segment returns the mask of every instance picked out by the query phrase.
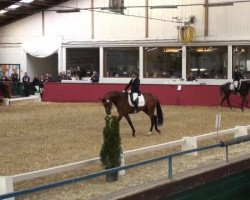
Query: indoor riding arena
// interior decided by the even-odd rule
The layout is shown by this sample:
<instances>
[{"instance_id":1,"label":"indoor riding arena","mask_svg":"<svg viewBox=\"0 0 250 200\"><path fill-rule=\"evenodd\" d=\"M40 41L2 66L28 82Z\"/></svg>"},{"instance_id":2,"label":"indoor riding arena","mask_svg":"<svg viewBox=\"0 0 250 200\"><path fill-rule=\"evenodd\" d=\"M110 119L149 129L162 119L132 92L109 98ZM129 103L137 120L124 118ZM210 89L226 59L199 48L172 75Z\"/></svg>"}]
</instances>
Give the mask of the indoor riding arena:
<instances>
[{"instance_id":1,"label":"indoor riding arena","mask_svg":"<svg viewBox=\"0 0 250 200\"><path fill-rule=\"evenodd\" d=\"M141 0L136 1L128 0L19 0L0 2L0 151L0 199L41 200L50 199L71 200L109 200L113 199L134 200L199 199L230 199L245 200L249 199L250 177L250 94L250 29L248 25L250 1L230 0L163 0L159 1ZM112 153L103 157L104 145L108 145L106 151ZM110 181L110 175L118 174L117 179ZM110 166L115 158L119 164ZM110 165L104 164L103 160L109 159Z\"/></svg>"}]
</instances>

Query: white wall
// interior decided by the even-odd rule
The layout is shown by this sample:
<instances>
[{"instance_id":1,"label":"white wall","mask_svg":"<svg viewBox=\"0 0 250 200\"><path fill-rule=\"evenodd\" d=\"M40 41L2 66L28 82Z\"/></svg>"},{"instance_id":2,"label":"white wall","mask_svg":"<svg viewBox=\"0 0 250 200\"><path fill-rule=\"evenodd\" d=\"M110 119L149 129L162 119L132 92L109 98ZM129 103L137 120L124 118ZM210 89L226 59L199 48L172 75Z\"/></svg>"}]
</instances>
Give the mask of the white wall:
<instances>
[{"instance_id":1,"label":"white wall","mask_svg":"<svg viewBox=\"0 0 250 200\"><path fill-rule=\"evenodd\" d=\"M21 62L21 51L20 47L16 46L17 47L4 47L0 48L0 64L20 64Z\"/></svg>"},{"instance_id":2,"label":"white wall","mask_svg":"<svg viewBox=\"0 0 250 200\"><path fill-rule=\"evenodd\" d=\"M250 43L250 25L249 21L250 17L250 2L239 3L235 3L234 6L214 7L209 7L208 30L209 36L204 38L204 17L205 9L202 5L192 6L181 6L187 4L203 4L205 0L148 0L149 6L154 5L179 5L177 9L148 9L148 14L149 18L155 18L148 21L149 29L149 38L145 38L145 8L129 8L124 11L125 15L114 14L110 13L108 14L100 10L94 11L94 39L91 38L91 24L92 22L91 11L85 11L77 13L68 13L60 14L53 11L45 11L44 16L44 30L45 36L62 36L64 45L77 44L84 47L86 41L93 45L100 46L110 45L114 42L119 46L123 46L126 42L128 46L136 45L140 46L157 44L162 45L174 44L175 45L180 45L178 42L177 23L173 21L173 17L178 17L186 20L190 15L195 15L195 22L193 25L196 30L196 40L193 44L201 42L208 45L214 44L219 46L221 40L226 41L229 45L231 41L239 42L242 41L246 44ZM23 42L32 37L42 37L42 12L36 14L0 28L0 58L0 63L10 63L21 64L23 69L27 70L27 62L23 61L22 51L20 47ZM75 8L89 8L92 0L71 0L61 5ZM145 5L145 0L124 0L125 6L141 6ZM110 0L94 0L94 7L108 7ZM63 51L59 56L61 58L60 63L65 60ZM9 43L17 43L19 47L12 48ZM218 0L208 0L212 3L218 3ZM52 9L62 9L60 6ZM227 2L234 0L224 0ZM134 15L141 17L133 17Z\"/></svg>"},{"instance_id":3,"label":"white wall","mask_svg":"<svg viewBox=\"0 0 250 200\"><path fill-rule=\"evenodd\" d=\"M54 54L46 58L36 58L32 56L28 55L27 56L27 71L32 81L36 74L37 75L40 77L42 74L45 78L46 73L51 73L55 78L58 74L57 70L58 60L58 55L56 54Z\"/></svg>"},{"instance_id":4,"label":"white wall","mask_svg":"<svg viewBox=\"0 0 250 200\"><path fill-rule=\"evenodd\" d=\"M149 19L149 38L154 39L178 39L176 22L171 22L175 16L185 19L194 14L196 20L194 26L196 30L197 40L217 40L250 39L250 25L249 21L250 17L250 2L244 3L235 3L234 6L212 7L209 8L209 36L204 39L204 16L205 8L202 6L180 6L176 9L149 9L149 17L154 19ZM113 14L107 11L110 14L102 13L106 11L97 10L94 13L94 32L95 40L141 40L145 39L145 18L138 18L126 15L133 15L145 17L145 8L129 8L124 11L125 15ZM85 11L78 13L68 13L60 14L53 11L45 11L45 35L50 36L63 36L64 41L91 41L91 11ZM42 14L39 13L0 28L0 34L1 42L17 42L22 43L25 38L30 37L37 37L42 35ZM189 4L202 4L205 0L149 0L149 5L169 5L174 4L178 5ZM90 0L71 0L61 5L75 8L90 8ZM145 0L124 0L126 6L145 5ZM107 7L109 0L94 0L94 7ZM218 0L210 0L209 2L214 2L218 3ZM53 8L56 9L63 9L61 8Z\"/></svg>"}]
</instances>

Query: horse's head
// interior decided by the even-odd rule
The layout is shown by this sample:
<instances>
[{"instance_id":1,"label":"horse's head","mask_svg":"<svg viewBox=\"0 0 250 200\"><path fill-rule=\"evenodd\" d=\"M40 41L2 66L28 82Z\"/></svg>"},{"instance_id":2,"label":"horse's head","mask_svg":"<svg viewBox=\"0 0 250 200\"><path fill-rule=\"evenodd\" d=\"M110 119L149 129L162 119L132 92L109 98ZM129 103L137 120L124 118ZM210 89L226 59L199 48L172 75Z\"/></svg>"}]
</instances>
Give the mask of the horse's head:
<instances>
[{"instance_id":1,"label":"horse's head","mask_svg":"<svg viewBox=\"0 0 250 200\"><path fill-rule=\"evenodd\" d=\"M105 109L107 115L110 115L111 114L112 106L112 101L105 97L106 98L101 99L102 101L102 103Z\"/></svg>"}]
</instances>

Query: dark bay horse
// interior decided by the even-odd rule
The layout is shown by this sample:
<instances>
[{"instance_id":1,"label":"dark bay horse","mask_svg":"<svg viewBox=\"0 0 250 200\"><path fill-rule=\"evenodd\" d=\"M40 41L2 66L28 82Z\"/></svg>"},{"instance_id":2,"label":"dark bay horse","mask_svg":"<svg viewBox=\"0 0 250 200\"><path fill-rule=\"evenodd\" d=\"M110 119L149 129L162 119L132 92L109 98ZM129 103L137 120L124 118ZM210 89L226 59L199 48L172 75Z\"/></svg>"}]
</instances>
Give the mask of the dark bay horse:
<instances>
[{"instance_id":1,"label":"dark bay horse","mask_svg":"<svg viewBox=\"0 0 250 200\"><path fill-rule=\"evenodd\" d=\"M123 116L125 117L129 124L132 129L132 136L135 136L135 130L133 126L132 122L129 116L129 114L133 113L133 108L129 105L128 100L128 92L112 91L106 94L101 100L106 112L106 114L110 115L113 107L113 104L117 109L117 111L119 115L118 117L119 121L121 120ZM145 105L142 107L138 107L138 112L141 111L145 112L150 118L151 120L150 132L147 134L151 134L152 132L153 127L155 127L155 130L159 133L161 132L160 131L157 126L163 124L163 115L161 107L158 98L153 95L149 93L145 93L147 94L143 94L145 99ZM156 108L156 111L157 115L154 114L155 110Z\"/></svg>"},{"instance_id":2,"label":"dark bay horse","mask_svg":"<svg viewBox=\"0 0 250 200\"><path fill-rule=\"evenodd\" d=\"M226 99L227 101L228 106L232 109L232 107L230 103L230 99L229 98L231 94L237 94L234 91L230 90L230 88L231 82L224 83L226 84L221 85L220 89L221 97L221 101L220 105L221 107L223 103ZM242 99L241 110L244 111L244 104L247 108L248 106L248 102L247 98L250 88L250 81L242 81L241 84L239 91L239 93Z\"/></svg>"}]
</instances>

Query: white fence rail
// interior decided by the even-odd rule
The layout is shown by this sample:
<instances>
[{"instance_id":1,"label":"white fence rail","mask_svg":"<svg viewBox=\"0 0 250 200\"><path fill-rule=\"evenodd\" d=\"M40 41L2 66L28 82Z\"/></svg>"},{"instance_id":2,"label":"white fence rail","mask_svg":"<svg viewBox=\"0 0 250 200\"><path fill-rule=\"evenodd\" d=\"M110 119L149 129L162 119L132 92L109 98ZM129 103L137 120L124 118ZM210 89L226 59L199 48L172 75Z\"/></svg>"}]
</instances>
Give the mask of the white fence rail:
<instances>
[{"instance_id":1,"label":"white fence rail","mask_svg":"<svg viewBox=\"0 0 250 200\"><path fill-rule=\"evenodd\" d=\"M250 130L250 125L246 126L236 126L235 128L213 132L207 134L190 137L185 137L182 139L170 142L165 143L137 149L126 151L122 153L125 158L134 155L138 155L158 150L165 149L172 147L181 146L183 150L191 149L193 148L197 148L197 142L205 140L214 138L218 136L233 134L235 138L240 136L247 135ZM86 166L100 163L100 157L91 159L77 162L59 166L40 170L21 174L10 176L0 177L0 194L4 194L9 192L13 192L13 183L36 178L42 177L54 174L65 171L67 171L79 168ZM195 154L197 153L192 153Z\"/></svg>"},{"instance_id":2,"label":"white fence rail","mask_svg":"<svg viewBox=\"0 0 250 200\"><path fill-rule=\"evenodd\" d=\"M9 106L10 104L10 102L19 101L24 101L31 100L35 102L41 102L41 98L40 94L34 94L36 95L31 95L27 97L10 98L3 98L3 105Z\"/></svg>"}]
</instances>

